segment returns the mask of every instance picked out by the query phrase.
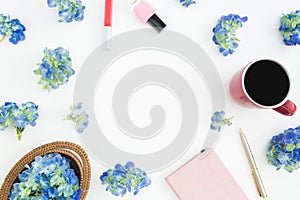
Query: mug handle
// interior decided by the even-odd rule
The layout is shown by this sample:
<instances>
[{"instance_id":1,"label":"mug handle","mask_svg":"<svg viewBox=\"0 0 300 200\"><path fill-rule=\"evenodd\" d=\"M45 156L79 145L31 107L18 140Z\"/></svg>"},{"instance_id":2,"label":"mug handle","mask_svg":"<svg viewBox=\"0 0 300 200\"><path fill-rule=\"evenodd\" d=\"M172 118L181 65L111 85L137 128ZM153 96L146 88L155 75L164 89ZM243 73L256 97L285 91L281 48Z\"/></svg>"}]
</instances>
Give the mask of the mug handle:
<instances>
[{"instance_id":1,"label":"mug handle","mask_svg":"<svg viewBox=\"0 0 300 200\"><path fill-rule=\"evenodd\" d=\"M295 112L297 108L295 104L292 101L288 100L285 103L279 107L275 108L272 109L274 110L281 114L288 116L292 116Z\"/></svg>"}]
</instances>

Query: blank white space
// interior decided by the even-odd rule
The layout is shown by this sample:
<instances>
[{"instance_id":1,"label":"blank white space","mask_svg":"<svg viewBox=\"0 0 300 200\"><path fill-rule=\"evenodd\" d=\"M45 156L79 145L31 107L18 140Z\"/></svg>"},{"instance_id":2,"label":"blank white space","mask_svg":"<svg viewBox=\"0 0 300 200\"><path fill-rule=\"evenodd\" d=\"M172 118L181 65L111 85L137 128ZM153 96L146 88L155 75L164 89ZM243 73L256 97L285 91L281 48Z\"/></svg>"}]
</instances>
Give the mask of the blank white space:
<instances>
[{"instance_id":1,"label":"blank white space","mask_svg":"<svg viewBox=\"0 0 300 200\"><path fill-rule=\"evenodd\" d=\"M166 123L162 130L159 134L152 138L142 140L130 137L120 130L114 120L112 110L112 96L118 82L130 71L138 67L151 64L159 64L171 68L180 74L187 82L193 90L197 99L199 112L199 136L203 139L206 134L209 126L209 117L212 112L212 105L209 92L201 75L195 69L192 65L180 57L172 53L161 50L152 50L147 49L134 52L127 53L114 61L104 74L100 77L95 94L95 113L98 123L106 138L114 145L120 149L127 152L137 154L147 154L156 152L168 146L174 140L178 133L181 123L181 106L175 94L163 87L156 85L149 85L138 89L129 101L128 110L132 122L138 126L143 127L151 124L149 112L154 105L159 105L164 108L166 115ZM199 142L199 150L201 145Z\"/></svg>"}]
</instances>

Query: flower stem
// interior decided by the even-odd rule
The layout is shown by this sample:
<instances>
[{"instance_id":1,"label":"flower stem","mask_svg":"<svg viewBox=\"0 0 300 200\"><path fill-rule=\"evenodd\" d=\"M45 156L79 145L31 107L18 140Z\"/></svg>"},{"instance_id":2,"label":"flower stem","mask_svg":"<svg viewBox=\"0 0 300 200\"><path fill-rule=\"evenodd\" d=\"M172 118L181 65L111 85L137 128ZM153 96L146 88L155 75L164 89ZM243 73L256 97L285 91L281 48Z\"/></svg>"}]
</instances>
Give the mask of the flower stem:
<instances>
[{"instance_id":1,"label":"flower stem","mask_svg":"<svg viewBox=\"0 0 300 200\"><path fill-rule=\"evenodd\" d=\"M230 120L229 121L234 118L232 115L231 117L226 120Z\"/></svg>"},{"instance_id":2,"label":"flower stem","mask_svg":"<svg viewBox=\"0 0 300 200\"><path fill-rule=\"evenodd\" d=\"M17 137L20 142L22 136L22 132L23 132L25 128L15 127L17 133Z\"/></svg>"},{"instance_id":3,"label":"flower stem","mask_svg":"<svg viewBox=\"0 0 300 200\"><path fill-rule=\"evenodd\" d=\"M5 38L4 34L0 40L0 44Z\"/></svg>"},{"instance_id":4,"label":"flower stem","mask_svg":"<svg viewBox=\"0 0 300 200\"><path fill-rule=\"evenodd\" d=\"M230 126L232 123L229 121L233 118L233 116L229 118L225 118L224 122L226 123L224 124Z\"/></svg>"}]
</instances>

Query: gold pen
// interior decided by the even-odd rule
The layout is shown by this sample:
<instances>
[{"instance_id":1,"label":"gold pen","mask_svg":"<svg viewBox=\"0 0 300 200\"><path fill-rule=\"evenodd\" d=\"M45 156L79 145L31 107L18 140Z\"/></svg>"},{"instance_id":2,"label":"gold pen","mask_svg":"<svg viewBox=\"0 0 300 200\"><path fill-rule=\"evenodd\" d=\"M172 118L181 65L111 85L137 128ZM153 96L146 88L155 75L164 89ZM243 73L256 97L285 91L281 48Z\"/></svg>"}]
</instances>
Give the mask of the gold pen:
<instances>
[{"instance_id":1,"label":"gold pen","mask_svg":"<svg viewBox=\"0 0 300 200\"><path fill-rule=\"evenodd\" d=\"M259 172L255 161L249 144L243 131L240 128L240 131L239 131L242 143L247 156L248 161L251 168L251 171L254 182L258 193L259 193L260 197L265 198L267 197L267 194L265 189Z\"/></svg>"}]
</instances>

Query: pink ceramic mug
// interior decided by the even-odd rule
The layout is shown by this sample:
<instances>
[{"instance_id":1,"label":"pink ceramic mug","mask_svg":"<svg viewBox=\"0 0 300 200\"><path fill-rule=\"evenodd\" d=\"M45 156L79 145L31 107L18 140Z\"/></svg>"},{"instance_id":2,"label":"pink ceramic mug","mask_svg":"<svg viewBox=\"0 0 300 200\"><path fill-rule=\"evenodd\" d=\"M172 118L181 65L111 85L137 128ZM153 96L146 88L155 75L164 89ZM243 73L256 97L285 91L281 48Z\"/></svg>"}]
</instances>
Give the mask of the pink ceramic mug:
<instances>
[{"instance_id":1,"label":"pink ceramic mug","mask_svg":"<svg viewBox=\"0 0 300 200\"><path fill-rule=\"evenodd\" d=\"M290 87L290 79L289 75L287 71L282 65L275 61L268 59L264 59L260 60L256 60L250 63L238 71L233 77L230 84L230 94L233 99L239 104L245 107L254 108L259 108L272 109L284 115L290 116L294 114L296 110L296 105L291 101L287 99L289 93Z\"/></svg>"}]
</instances>

